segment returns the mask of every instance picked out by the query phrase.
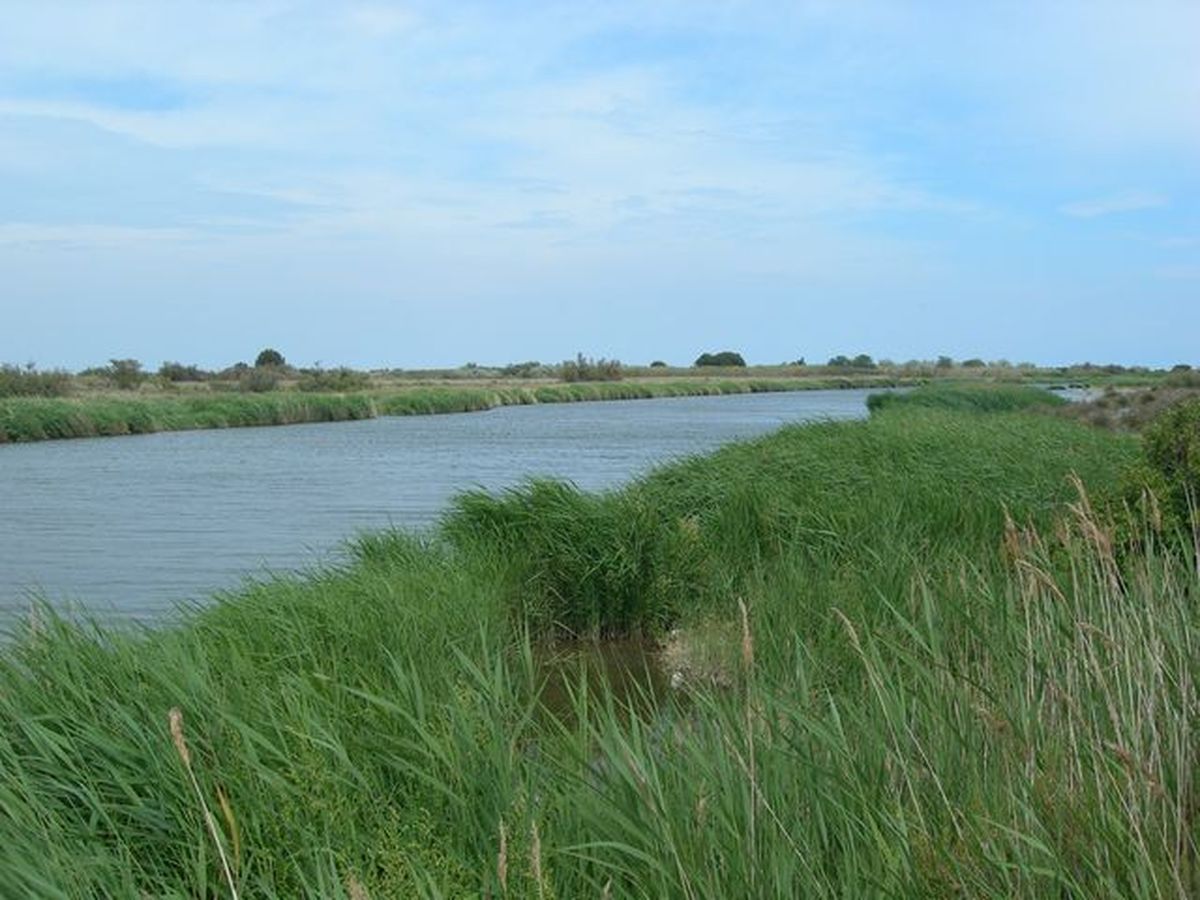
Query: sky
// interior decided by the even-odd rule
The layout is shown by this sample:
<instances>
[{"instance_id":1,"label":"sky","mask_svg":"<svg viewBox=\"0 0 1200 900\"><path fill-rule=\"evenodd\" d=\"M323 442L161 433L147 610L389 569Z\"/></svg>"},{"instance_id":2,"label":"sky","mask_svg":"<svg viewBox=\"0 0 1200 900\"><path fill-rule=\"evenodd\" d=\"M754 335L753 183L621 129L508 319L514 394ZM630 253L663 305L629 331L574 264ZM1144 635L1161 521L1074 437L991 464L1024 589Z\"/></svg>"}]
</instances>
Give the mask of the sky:
<instances>
[{"instance_id":1,"label":"sky","mask_svg":"<svg viewBox=\"0 0 1200 900\"><path fill-rule=\"evenodd\" d=\"M701 351L737 349L753 364L865 352L897 361L946 355L1039 362L1200 363L1200 2L778 0L293 2L0 0L0 362L78 369L119 357L223 367L275 346L294 364L418 368L593 356L688 365Z\"/></svg>"}]
</instances>

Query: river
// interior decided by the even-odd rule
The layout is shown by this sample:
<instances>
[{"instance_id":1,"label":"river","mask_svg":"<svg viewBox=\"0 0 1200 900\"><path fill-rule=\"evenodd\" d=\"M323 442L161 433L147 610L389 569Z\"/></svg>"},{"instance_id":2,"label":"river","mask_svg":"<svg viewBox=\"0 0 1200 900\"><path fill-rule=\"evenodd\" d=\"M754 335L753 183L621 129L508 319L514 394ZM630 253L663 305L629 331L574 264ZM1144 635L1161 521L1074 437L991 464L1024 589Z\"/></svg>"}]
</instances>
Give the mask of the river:
<instances>
[{"instance_id":1,"label":"river","mask_svg":"<svg viewBox=\"0 0 1200 900\"><path fill-rule=\"evenodd\" d=\"M772 431L788 422L865 417L865 390L841 390L505 407L482 413L384 418L356 422L189 432L0 446L0 625L11 624L35 596L103 620L156 622L171 614L181 602L235 587L246 577L299 569L336 560L343 541L356 532L392 526L419 528L433 524L452 496L469 487L501 488L538 474L565 478L588 490L614 486L669 460Z\"/></svg>"}]
</instances>

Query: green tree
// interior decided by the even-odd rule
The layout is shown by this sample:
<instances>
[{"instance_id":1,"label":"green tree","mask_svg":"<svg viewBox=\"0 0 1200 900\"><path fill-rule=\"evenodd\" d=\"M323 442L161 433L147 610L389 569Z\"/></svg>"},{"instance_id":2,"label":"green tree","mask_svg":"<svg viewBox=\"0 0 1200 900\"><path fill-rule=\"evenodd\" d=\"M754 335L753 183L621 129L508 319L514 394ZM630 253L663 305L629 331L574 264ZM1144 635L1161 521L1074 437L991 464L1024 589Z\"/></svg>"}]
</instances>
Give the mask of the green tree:
<instances>
[{"instance_id":1,"label":"green tree","mask_svg":"<svg viewBox=\"0 0 1200 900\"><path fill-rule=\"evenodd\" d=\"M730 350L713 353L702 353L696 360L693 366L700 367L706 366L723 367L745 367L746 363L741 354Z\"/></svg>"},{"instance_id":2,"label":"green tree","mask_svg":"<svg viewBox=\"0 0 1200 900\"><path fill-rule=\"evenodd\" d=\"M278 351L271 348L266 348L261 351L256 358L255 363L255 367L282 367L286 365L285 357Z\"/></svg>"},{"instance_id":3,"label":"green tree","mask_svg":"<svg viewBox=\"0 0 1200 900\"><path fill-rule=\"evenodd\" d=\"M135 359L111 359L106 371L108 377L119 390L135 390L145 377L141 363Z\"/></svg>"}]
</instances>

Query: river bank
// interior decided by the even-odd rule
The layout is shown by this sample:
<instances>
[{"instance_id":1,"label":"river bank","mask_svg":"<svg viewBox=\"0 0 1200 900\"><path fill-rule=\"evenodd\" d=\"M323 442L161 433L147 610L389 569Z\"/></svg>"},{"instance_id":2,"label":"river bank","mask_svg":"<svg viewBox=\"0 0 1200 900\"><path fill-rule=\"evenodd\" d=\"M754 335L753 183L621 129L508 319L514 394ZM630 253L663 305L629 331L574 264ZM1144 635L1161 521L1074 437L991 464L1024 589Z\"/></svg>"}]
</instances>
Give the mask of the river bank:
<instances>
[{"instance_id":1,"label":"river bank","mask_svg":"<svg viewBox=\"0 0 1200 900\"><path fill-rule=\"evenodd\" d=\"M1097 504L1139 454L1137 440L1024 410L1025 401L971 407L941 401L884 406L867 421L798 426L662 468L622 489L593 495L554 481L461 496L432 536L385 532L359 539L346 566L249 587L159 632L78 628L46 614L0 660L0 878L16 892L48 896L228 893L230 882L247 896L818 896L1188 896L1198 888L1196 832L1179 810L1196 806L1197 577L1183 544L1151 530L1118 552ZM567 693L570 717L545 715L534 647L551 638L638 636L653 642L669 634L694 636L719 679L681 678L686 701L614 693L583 675Z\"/></svg>"},{"instance_id":2,"label":"river bank","mask_svg":"<svg viewBox=\"0 0 1200 900\"><path fill-rule=\"evenodd\" d=\"M151 395L100 393L71 398L0 398L0 443L152 433L166 431L282 425L353 420L391 416L478 412L509 405L620 400L774 392L907 386L917 381L873 376L851 376L843 378L765 379L747 378L654 380L577 383L535 383L506 386L417 385L392 390L351 393L309 393L294 391L255 393L194 391Z\"/></svg>"}]
</instances>

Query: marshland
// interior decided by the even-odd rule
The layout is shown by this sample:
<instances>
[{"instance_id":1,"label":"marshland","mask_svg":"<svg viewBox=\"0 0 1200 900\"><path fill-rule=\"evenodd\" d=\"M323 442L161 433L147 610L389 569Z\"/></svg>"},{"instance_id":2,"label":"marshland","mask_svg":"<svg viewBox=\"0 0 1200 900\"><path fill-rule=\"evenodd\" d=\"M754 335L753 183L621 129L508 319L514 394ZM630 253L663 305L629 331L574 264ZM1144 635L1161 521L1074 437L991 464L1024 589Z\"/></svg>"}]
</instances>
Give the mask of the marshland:
<instances>
[{"instance_id":1,"label":"marshland","mask_svg":"<svg viewBox=\"0 0 1200 900\"><path fill-rule=\"evenodd\" d=\"M1189 900L1200 897L1200 136L1197 53L1200 1L932 2L274 0L239 2L4 2L0 31L0 899L771 900Z\"/></svg>"},{"instance_id":2,"label":"marshland","mask_svg":"<svg viewBox=\"0 0 1200 900\"><path fill-rule=\"evenodd\" d=\"M0 881L13 896L614 897L814 896L1185 897L1198 893L1197 574L1193 505L1198 457L1195 401L1170 407L1141 432L1096 427L1064 414L1064 401L1037 387L960 382L871 397L869 418L796 424L663 464L625 483L594 491L549 478L457 493L431 528L361 533L336 565L258 580L149 629L65 619L43 604L21 620L0 660ZM590 646L636 647L607 657Z\"/></svg>"},{"instance_id":3,"label":"marshland","mask_svg":"<svg viewBox=\"0 0 1200 900\"><path fill-rule=\"evenodd\" d=\"M170 431L345 421L384 417L485 411L503 406L817 390L909 387L933 381L1002 381L1006 383L1070 386L1144 387L1196 378L1190 369L1169 372L1146 367L1079 365L1051 367L974 359L956 361L944 356L936 360L876 361L867 354L834 356L824 365L809 365L802 359L774 366L748 366L734 351L701 355L693 366L669 366L659 361L647 366L623 365L620 361L583 356L551 365L532 361L496 366L465 365L454 369L364 371L349 368L293 367L276 349L261 350L253 366L241 361L218 371L167 361L151 372L135 359L118 359L74 373L60 369L40 370L35 366L0 365L0 444L71 438L131 435Z\"/></svg>"}]
</instances>

